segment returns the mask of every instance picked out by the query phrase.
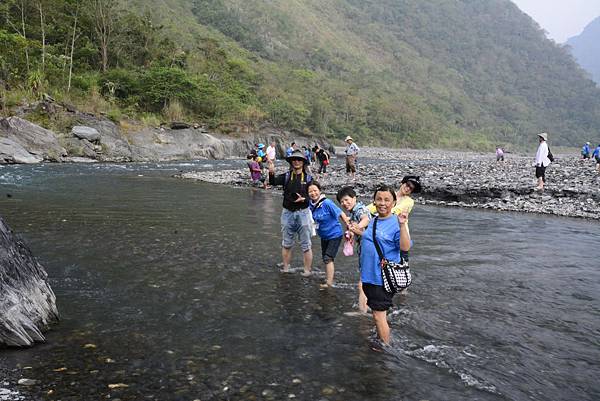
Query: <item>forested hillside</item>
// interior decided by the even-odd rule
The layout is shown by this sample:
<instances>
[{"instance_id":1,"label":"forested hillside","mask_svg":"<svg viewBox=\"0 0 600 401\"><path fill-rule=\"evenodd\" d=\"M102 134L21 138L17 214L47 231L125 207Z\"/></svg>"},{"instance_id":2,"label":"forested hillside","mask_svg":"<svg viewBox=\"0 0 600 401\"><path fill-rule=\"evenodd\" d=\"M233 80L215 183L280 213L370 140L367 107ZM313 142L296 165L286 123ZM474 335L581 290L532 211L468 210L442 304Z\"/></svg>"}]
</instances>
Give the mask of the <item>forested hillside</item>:
<instances>
[{"instance_id":1,"label":"forested hillside","mask_svg":"<svg viewBox=\"0 0 600 401\"><path fill-rule=\"evenodd\" d=\"M508 0L270 0L6 0L0 5L3 21L0 30L0 75L4 112L23 98L47 94L94 112L107 112L114 120L138 119L150 125L172 119L203 121L226 132L236 125L256 125L268 120L283 128L340 138L350 133L361 143L422 147L486 148L498 143L524 146L535 141L534 133L548 131L556 144L576 145L593 132L600 132L600 92L565 50L546 39L540 28Z\"/></svg>"},{"instance_id":2,"label":"forested hillside","mask_svg":"<svg viewBox=\"0 0 600 401\"><path fill-rule=\"evenodd\" d=\"M580 35L569 39L567 43L570 47L574 57L579 63L590 75L600 87L600 17L598 17L589 24Z\"/></svg>"}]
</instances>

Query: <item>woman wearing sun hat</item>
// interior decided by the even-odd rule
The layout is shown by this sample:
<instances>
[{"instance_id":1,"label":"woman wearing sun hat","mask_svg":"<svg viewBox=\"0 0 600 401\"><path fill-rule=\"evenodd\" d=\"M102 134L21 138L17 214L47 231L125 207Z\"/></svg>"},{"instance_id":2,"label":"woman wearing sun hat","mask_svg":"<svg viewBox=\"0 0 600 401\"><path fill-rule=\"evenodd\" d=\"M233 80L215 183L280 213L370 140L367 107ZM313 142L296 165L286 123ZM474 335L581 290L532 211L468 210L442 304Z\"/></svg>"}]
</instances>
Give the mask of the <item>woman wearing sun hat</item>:
<instances>
[{"instance_id":1,"label":"woman wearing sun hat","mask_svg":"<svg viewBox=\"0 0 600 401\"><path fill-rule=\"evenodd\" d=\"M274 165L271 161L269 165L269 184L283 186L283 208L281 216L282 234L282 253L283 265L282 272L288 272L292 256L292 247L297 236L303 253L304 271L303 275L307 276L311 274L313 256L311 246L312 217L309 208L308 185L313 179L306 171L306 158L302 151L294 150L286 159L291 166L288 172L275 176Z\"/></svg>"},{"instance_id":2,"label":"woman wearing sun hat","mask_svg":"<svg viewBox=\"0 0 600 401\"><path fill-rule=\"evenodd\" d=\"M536 155L535 159L536 173L536 177L538 181L538 185L535 189L539 191L543 191L545 182L545 171L547 167L551 162L548 156L549 150L547 143L548 138L548 134L544 132L537 135L539 140L539 144Z\"/></svg>"}]
</instances>

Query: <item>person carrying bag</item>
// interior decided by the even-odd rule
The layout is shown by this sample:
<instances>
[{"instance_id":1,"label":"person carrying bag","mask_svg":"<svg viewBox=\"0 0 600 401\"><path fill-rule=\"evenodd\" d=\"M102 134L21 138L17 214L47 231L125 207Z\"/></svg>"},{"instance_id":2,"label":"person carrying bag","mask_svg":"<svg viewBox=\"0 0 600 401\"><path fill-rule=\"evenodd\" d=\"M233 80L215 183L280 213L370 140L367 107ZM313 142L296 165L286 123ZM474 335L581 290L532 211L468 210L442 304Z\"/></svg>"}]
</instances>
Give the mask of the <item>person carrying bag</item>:
<instances>
[{"instance_id":1,"label":"person carrying bag","mask_svg":"<svg viewBox=\"0 0 600 401\"><path fill-rule=\"evenodd\" d=\"M396 193L390 186L382 185L375 190L373 201L377 211L377 217L372 220L362 235L361 244L360 265L362 288L367 299L367 304L373 312L373 317L379 339L385 344L390 344L390 329L387 319L387 310L393 306L393 296L399 289L404 288L410 284L410 279L406 256L411 246L411 241L407 225L407 210L403 210L398 216L391 212L397 201Z\"/></svg>"},{"instance_id":2,"label":"person carrying bag","mask_svg":"<svg viewBox=\"0 0 600 401\"><path fill-rule=\"evenodd\" d=\"M400 251L400 262L389 261L385 257L378 243L376 232L378 217L375 217L373 224L373 242L379 257L383 282L386 292L394 294L403 290L410 286L412 279L409 267L408 256L408 252Z\"/></svg>"}]
</instances>

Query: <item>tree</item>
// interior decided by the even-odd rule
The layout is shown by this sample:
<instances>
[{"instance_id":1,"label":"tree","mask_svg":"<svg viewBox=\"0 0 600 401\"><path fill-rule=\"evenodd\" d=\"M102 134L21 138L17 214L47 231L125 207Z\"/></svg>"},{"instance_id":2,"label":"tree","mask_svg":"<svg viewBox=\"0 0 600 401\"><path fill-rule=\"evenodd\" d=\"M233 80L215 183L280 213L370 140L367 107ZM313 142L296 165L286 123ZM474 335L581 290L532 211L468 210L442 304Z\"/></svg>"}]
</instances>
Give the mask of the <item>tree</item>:
<instances>
[{"instance_id":1,"label":"tree","mask_svg":"<svg viewBox=\"0 0 600 401\"><path fill-rule=\"evenodd\" d=\"M28 2L24 0L5 0L0 6L7 25L9 26L27 42L26 18L25 17L29 12L28 6L29 6ZM23 49L25 54L27 73L29 73L30 67L29 50L27 44ZM12 20L18 20L18 23Z\"/></svg>"},{"instance_id":2,"label":"tree","mask_svg":"<svg viewBox=\"0 0 600 401\"><path fill-rule=\"evenodd\" d=\"M103 72L108 71L109 61L109 47L111 46L116 23L118 16L118 0L91 0L92 12L92 19L94 23L94 28L101 56L101 67Z\"/></svg>"}]
</instances>

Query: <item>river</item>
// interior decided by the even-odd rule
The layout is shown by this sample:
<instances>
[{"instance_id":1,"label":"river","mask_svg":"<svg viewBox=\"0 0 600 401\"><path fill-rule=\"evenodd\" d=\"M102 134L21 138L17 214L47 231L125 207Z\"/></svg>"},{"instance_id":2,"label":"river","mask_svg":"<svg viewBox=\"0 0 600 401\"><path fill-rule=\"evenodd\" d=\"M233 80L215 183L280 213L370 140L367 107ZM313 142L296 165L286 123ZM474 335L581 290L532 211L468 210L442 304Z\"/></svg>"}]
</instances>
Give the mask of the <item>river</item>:
<instances>
[{"instance_id":1,"label":"river","mask_svg":"<svg viewBox=\"0 0 600 401\"><path fill-rule=\"evenodd\" d=\"M322 271L307 279L298 274L279 274L276 266L279 261L281 193L171 179L177 171L238 167L243 161L201 162L185 163L0 166L0 214L23 237L46 268L56 295L62 321L47 333L47 342L29 349L0 351L0 367L40 382L34 386L16 389L15 399L38 400L263 400L596 400L600 399L600 229L598 222L556 217L419 206L411 214L413 284L407 296L397 296L390 318L394 344L382 353L370 350L374 328L370 317L348 316L355 301L356 259L338 254L335 289L319 290ZM293 265L302 265L297 249ZM12 376L3 385L15 388ZM319 241L315 240L315 255L320 255Z\"/></svg>"}]
</instances>

